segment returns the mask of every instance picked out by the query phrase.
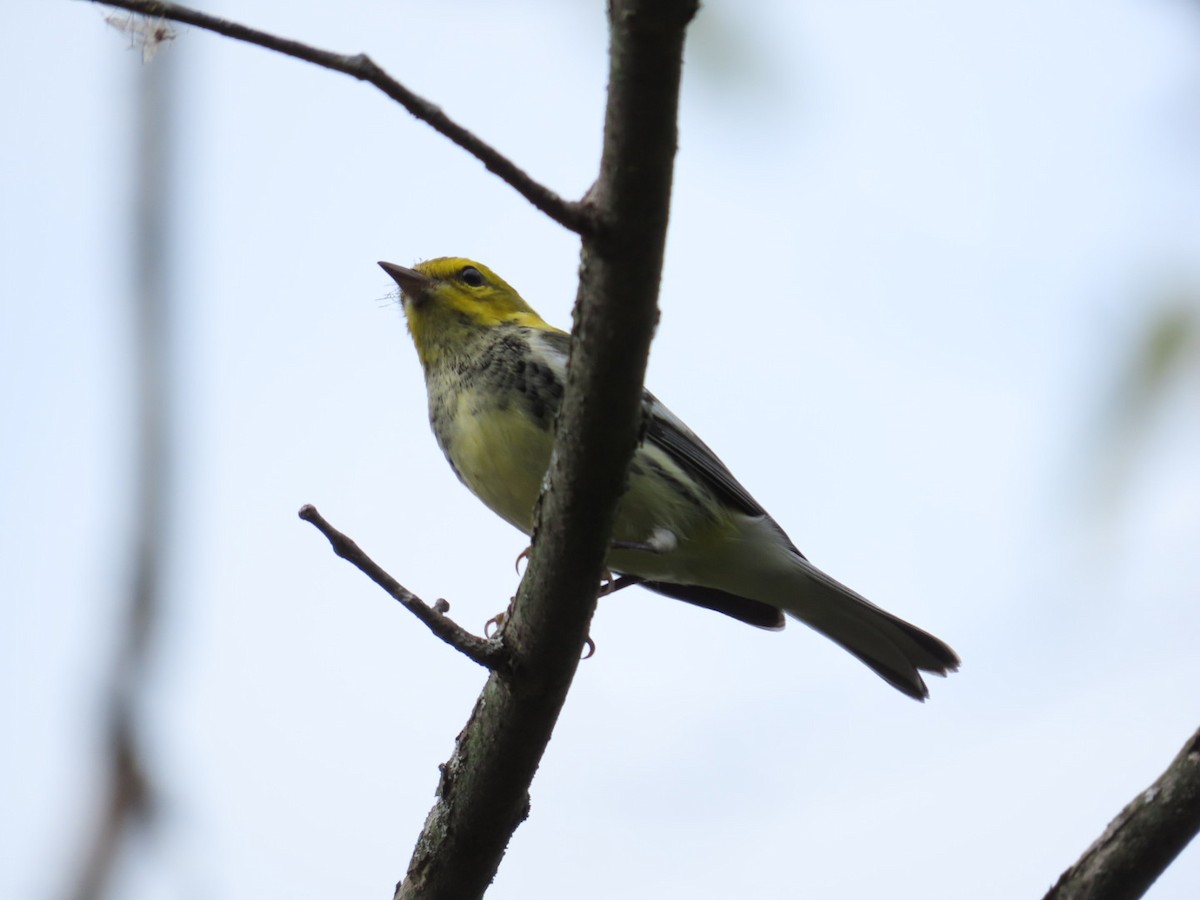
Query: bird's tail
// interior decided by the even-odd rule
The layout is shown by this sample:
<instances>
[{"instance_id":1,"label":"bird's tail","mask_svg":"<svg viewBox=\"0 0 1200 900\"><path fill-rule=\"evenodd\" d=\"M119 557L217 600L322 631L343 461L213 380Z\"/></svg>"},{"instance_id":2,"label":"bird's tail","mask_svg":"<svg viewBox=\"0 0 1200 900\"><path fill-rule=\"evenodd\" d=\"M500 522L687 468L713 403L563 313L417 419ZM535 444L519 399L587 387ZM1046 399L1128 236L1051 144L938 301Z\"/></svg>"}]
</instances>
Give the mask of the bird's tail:
<instances>
[{"instance_id":1,"label":"bird's tail","mask_svg":"<svg viewBox=\"0 0 1200 900\"><path fill-rule=\"evenodd\" d=\"M807 588L780 605L790 614L831 639L863 662L894 687L917 700L923 701L929 693L920 673L927 672L943 676L958 669L960 659L949 646L934 636L875 606L860 595L831 578L801 558Z\"/></svg>"}]
</instances>

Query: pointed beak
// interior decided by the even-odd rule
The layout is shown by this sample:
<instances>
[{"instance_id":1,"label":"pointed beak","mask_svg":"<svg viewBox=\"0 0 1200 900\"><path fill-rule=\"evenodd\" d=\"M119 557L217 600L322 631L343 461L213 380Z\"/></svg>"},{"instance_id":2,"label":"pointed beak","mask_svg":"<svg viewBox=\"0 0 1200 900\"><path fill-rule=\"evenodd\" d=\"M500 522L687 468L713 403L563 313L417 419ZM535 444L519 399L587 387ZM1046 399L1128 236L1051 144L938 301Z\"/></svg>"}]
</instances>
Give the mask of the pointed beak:
<instances>
[{"instance_id":1,"label":"pointed beak","mask_svg":"<svg viewBox=\"0 0 1200 900\"><path fill-rule=\"evenodd\" d=\"M412 298L419 296L421 292L432 284L432 279L420 272L384 261L379 261L378 265L397 283L403 293Z\"/></svg>"}]
</instances>

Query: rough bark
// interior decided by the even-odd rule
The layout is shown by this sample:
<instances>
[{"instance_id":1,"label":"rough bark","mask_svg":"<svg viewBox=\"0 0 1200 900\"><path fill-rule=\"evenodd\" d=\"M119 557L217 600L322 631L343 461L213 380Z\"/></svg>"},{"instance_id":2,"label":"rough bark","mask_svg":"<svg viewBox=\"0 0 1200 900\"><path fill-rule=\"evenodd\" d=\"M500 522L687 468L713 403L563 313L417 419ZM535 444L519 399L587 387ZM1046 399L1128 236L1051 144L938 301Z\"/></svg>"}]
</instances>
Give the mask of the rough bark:
<instances>
[{"instance_id":1,"label":"rough bark","mask_svg":"<svg viewBox=\"0 0 1200 900\"><path fill-rule=\"evenodd\" d=\"M1199 729L1191 737L1163 774L1128 804L1076 863L1066 870L1043 900L1133 900L1142 896L1200 830L1200 733Z\"/></svg>"},{"instance_id":2,"label":"rough bark","mask_svg":"<svg viewBox=\"0 0 1200 900\"><path fill-rule=\"evenodd\" d=\"M547 490L540 508L530 564L503 635L511 656L510 672L491 675L442 773L436 800L396 899L481 897L495 874L510 837L529 811L528 789L552 733L584 646L619 498L639 432L642 383L654 325L676 145L677 102L685 30L697 7L693 0L617 0L610 5L610 77L601 173L584 204L598 227L585 231L571 361Z\"/></svg>"}]
</instances>

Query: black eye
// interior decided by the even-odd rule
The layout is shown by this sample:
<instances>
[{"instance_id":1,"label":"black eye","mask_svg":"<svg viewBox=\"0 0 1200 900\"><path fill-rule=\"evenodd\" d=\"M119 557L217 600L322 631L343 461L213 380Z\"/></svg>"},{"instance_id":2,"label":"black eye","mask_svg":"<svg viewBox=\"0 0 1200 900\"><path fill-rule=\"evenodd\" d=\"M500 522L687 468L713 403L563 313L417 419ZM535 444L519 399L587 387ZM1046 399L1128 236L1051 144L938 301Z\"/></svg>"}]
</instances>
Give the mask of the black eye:
<instances>
[{"instance_id":1,"label":"black eye","mask_svg":"<svg viewBox=\"0 0 1200 900\"><path fill-rule=\"evenodd\" d=\"M460 270L459 275L460 279L469 286L474 287L481 287L485 285L486 281L483 275L474 266L467 266Z\"/></svg>"}]
</instances>

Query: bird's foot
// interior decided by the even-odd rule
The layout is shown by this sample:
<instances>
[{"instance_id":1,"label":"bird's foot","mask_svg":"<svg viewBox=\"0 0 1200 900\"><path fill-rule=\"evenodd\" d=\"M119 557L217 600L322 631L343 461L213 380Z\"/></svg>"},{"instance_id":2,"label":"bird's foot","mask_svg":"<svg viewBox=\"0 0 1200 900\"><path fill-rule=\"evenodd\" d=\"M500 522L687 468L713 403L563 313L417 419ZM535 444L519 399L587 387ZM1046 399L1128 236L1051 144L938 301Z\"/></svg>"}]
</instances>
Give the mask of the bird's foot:
<instances>
[{"instance_id":1,"label":"bird's foot","mask_svg":"<svg viewBox=\"0 0 1200 900\"><path fill-rule=\"evenodd\" d=\"M505 610L488 619L484 624L484 633L485 637L490 638L502 628L508 617L508 611Z\"/></svg>"},{"instance_id":2,"label":"bird's foot","mask_svg":"<svg viewBox=\"0 0 1200 900\"><path fill-rule=\"evenodd\" d=\"M490 638L502 628L508 617L508 610L497 614L486 621L484 625L484 631L485 637ZM585 638L585 645L586 649L581 658L585 660L594 655L596 647L595 643L589 636Z\"/></svg>"}]
</instances>

